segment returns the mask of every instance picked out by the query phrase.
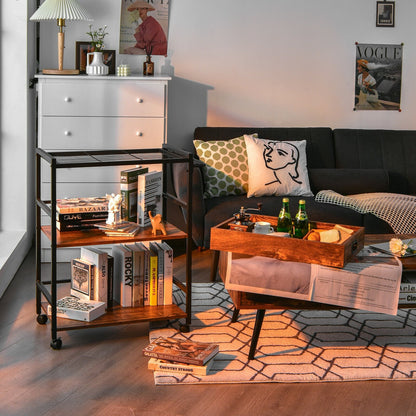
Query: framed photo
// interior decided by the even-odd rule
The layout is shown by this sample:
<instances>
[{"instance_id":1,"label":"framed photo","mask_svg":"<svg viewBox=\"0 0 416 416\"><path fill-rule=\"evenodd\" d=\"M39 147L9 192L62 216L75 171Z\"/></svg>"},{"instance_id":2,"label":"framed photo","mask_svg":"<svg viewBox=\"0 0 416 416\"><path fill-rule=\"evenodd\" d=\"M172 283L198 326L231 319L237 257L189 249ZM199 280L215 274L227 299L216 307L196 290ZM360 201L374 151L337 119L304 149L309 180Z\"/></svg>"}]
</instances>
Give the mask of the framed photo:
<instances>
[{"instance_id":1,"label":"framed photo","mask_svg":"<svg viewBox=\"0 0 416 416\"><path fill-rule=\"evenodd\" d=\"M80 41L76 41L76 60L75 65L76 69L79 69L81 75L86 73L87 59L87 53L93 52L91 46L90 42ZM116 50L103 50L103 56L104 62L109 68L109 75L114 75L116 71Z\"/></svg>"},{"instance_id":2,"label":"framed photo","mask_svg":"<svg viewBox=\"0 0 416 416\"><path fill-rule=\"evenodd\" d=\"M376 27L394 27L395 23L395 1L377 1L376 16Z\"/></svg>"}]
</instances>

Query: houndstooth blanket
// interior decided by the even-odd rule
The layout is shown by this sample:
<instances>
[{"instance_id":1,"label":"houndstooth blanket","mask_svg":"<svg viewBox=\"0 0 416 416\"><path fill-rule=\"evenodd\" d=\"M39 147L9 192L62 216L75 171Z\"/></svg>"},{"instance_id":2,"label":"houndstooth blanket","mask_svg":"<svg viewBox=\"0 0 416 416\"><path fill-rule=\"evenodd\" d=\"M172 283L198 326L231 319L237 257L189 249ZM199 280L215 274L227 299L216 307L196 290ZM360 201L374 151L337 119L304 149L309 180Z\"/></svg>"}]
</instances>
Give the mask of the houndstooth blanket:
<instances>
[{"instance_id":1,"label":"houndstooth blanket","mask_svg":"<svg viewBox=\"0 0 416 416\"><path fill-rule=\"evenodd\" d=\"M387 222L396 234L416 234L416 196L388 193L368 193L345 196L330 190L324 190L317 193L315 199L318 202L333 204L352 209L363 214L370 213Z\"/></svg>"}]
</instances>

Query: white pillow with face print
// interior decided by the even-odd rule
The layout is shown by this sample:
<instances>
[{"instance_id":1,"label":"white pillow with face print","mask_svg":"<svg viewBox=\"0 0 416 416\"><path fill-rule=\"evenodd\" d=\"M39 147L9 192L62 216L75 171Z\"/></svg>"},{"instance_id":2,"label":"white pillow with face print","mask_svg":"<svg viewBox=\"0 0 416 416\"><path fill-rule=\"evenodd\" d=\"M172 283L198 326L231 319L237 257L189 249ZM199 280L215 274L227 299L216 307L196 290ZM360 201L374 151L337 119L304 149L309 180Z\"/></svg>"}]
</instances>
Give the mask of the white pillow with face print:
<instances>
[{"instance_id":1,"label":"white pillow with face print","mask_svg":"<svg viewBox=\"0 0 416 416\"><path fill-rule=\"evenodd\" d=\"M306 140L294 141L280 141L256 138L245 134L244 138L246 144L249 172L249 186L247 197L274 195L303 196L313 196L310 187L307 169L306 148Z\"/></svg>"}]
</instances>

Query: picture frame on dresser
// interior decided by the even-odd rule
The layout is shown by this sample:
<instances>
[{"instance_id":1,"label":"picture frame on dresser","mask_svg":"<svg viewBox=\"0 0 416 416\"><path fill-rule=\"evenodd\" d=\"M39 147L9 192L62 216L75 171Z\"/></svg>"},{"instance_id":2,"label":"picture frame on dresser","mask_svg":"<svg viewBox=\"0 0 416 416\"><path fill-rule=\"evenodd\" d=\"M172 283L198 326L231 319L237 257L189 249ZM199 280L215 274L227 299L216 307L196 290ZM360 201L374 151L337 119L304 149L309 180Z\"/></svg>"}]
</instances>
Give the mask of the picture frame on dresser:
<instances>
[{"instance_id":1,"label":"picture frame on dresser","mask_svg":"<svg viewBox=\"0 0 416 416\"><path fill-rule=\"evenodd\" d=\"M76 61L75 64L75 68L79 70L81 74L86 74L87 57L87 53L93 52L92 50L91 43L87 41L76 41L75 54ZM104 62L109 68L109 75L115 75L116 71L116 50L102 50L103 54Z\"/></svg>"}]
</instances>

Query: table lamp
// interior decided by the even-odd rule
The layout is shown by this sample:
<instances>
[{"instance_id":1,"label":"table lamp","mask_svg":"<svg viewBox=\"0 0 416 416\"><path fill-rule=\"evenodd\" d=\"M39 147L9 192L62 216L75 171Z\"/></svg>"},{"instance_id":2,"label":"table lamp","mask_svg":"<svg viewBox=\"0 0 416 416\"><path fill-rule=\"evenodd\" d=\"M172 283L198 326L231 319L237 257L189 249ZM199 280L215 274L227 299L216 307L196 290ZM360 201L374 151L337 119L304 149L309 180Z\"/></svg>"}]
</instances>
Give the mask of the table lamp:
<instances>
[{"instance_id":1,"label":"table lamp","mask_svg":"<svg viewBox=\"0 0 416 416\"><path fill-rule=\"evenodd\" d=\"M58 69L44 69L42 74L57 75L68 75L79 74L79 70L73 69L63 69L64 43L64 34L63 27L65 27L65 19L74 20L85 20L89 21L93 20L89 15L85 8L78 4L77 0L45 0L35 13L29 19L33 21L50 20L56 20L59 28L58 37Z\"/></svg>"}]
</instances>

